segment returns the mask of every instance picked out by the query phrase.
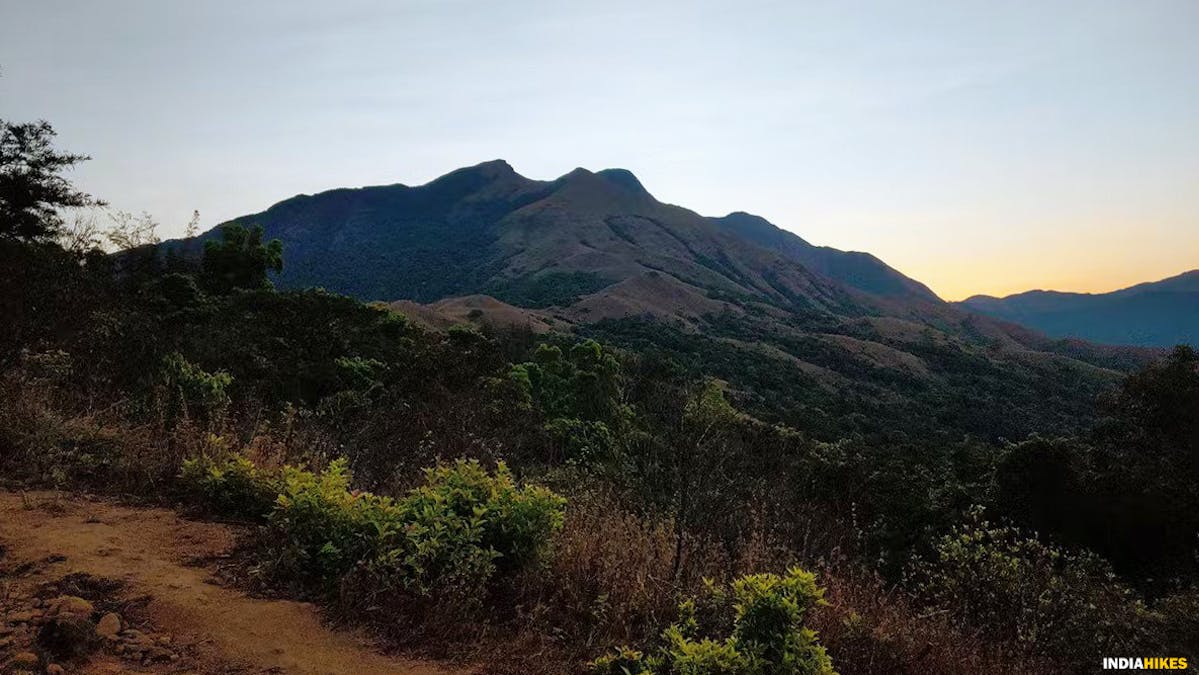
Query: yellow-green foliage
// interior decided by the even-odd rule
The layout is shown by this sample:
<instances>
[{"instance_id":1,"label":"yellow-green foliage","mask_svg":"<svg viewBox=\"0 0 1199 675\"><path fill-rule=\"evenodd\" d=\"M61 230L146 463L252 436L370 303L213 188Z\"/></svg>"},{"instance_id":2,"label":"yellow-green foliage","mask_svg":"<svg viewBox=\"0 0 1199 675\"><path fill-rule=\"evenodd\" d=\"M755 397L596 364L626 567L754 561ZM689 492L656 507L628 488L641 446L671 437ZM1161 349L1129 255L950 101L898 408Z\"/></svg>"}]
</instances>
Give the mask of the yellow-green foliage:
<instances>
[{"instance_id":1,"label":"yellow-green foliage","mask_svg":"<svg viewBox=\"0 0 1199 675\"><path fill-rule=\"evenodd\" d=\"M277 474L261 470L242 455L226 454L222 456L203 455L183 461L179 482L182 494L197 507L209 513L236 518L259 519L264 518L271 512L280 489L280 481Z\"/></svg>"},{"instance_id":2,"label":"yellow-green foliage","mask_svg":"<svg viewBox=\"0 0 1199 675\"><path fill-rule=\"evenodd\" d=\"M650 662L656 659L647 658L642 652L626 647L621 647L614 652L600 657L590 664L592 671L601 675L655 675Z\"/></svg>"},{"instance_id":3,"label":"yellow-green foliage","mask_svg":"<svg viewBox=\"0 0 1199 675\"><path fill-rule=\"evenodd\" d=\"M815 632L803 625L808 610L822 603L823 592L816 583L814 575L799 568L793 568L783 575L759 574L739 578L726 588L710 583L701 603L689 599L679 605L679 620L663 631L661 647L654 656L646 656L627 647L601 658L592 663L593 671L605 675L628 675L653 672L662 675L835 675L830 658L817 640Z\"/></svg>"},{"instance_id":4,"label":"yellow-green foliage","mask_svg":"<svg viewBox=\"0 0 1199 675\"><path fill-rule=\"evenodd\" d=\"M230 400L227 392L233 381L232 376L223 371L209 373L189 361L179 353L173 352L164 357L160 373L161 381L167 393L168 411L172 417L191 415L210 417L223 411L228 405Z\"/></svg>"},{"instance_id":5,"label":"yellow-green foliage","mask_svg":"<svg viewBox=\"0 0 1199 675\"><path fill-rule=\"evenodd\" d=\"M367 575L378 591L399 590L422 596L449 593L478 595L497 570L506 571L535 563L545 551L554 532L562 527L565 499L537 486L517 486L504 464L491 474L477 462L464 460L427 470L425 483L399 501L349 489L350 477L343 459L318 474L291 468L285 472L283 491L270 518L275 572L332 590L350 572Z\"/></svg>"},{"instance_id":6,"label":"yellow-green foliage","mask_svg":"<svg viewBox=\"0 0 1199 675\"><path fill-rule=\"evenodd\" d=\"M315 473L291 467L285 468L282 491L269 520L274 555L273 566L279 575L304 581L333 584L360 560L372 559L402 538L401 528L403 519L393 500L366 492L351 491L346 460L333 461L323 472Z\"/></svg>"},{"instance_id":7,"label":"yellow-green foliage","mask_svg":"<svg viewBox=\"0 0 1199 675\"><path fill-rule=\"evenodd\" d=\"M534 485L518 487L505 463L499 463L494 473L489 473L476 461L459 460L455 464L426 469L426 484L413 490L402 502L410 521L422 527L436 529L440 523L462 521L479 524L480 546L495 552L498 557L497 564L503 569L513 569L527 565L540 558L547 550L551 534L561 529L564 521L565 499L545 488Z\"/></svg>"}]
</instances>

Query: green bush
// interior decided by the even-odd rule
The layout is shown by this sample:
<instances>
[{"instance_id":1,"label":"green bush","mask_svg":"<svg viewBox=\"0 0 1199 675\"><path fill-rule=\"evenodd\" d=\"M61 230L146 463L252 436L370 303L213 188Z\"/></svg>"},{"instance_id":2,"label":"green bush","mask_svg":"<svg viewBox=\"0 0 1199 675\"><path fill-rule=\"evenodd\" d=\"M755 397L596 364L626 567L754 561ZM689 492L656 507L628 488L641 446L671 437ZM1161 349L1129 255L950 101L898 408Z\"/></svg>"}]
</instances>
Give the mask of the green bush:
<instances>
[{"instance_id":1,"label":"green bush","mask_svg":"<svg viewBox=\"0 0 1199 675\"><path fill-rule=\"evenodd\" d=\"M566 500L539 486L518 487L502 462L494 473L487 472L477 461L462 461L426 470L426 482L399 501L349 489L350 477L344 460L337 460L320 474L294 469L286 469L282 493L270 518L271 541L278 542L273 557L275 572L331 591L351 572L364 576L373 592L398 591L424 597L448 594L477 597L497 571L506 572L533 564L543 556L554 532L562 527Z\"/></svg>"},{"instance_id":2,"label":"green bush","mask_svg":"<svg viewBox=\"0 0 1199 675\"><path fill-rule=\"evenodd\" d=\"M175 352L164 357L159 376L167 393L168 412L173 420L195 414L207 419L224 412L230 401L228 391L233 381L232 376L223 371L209 373L189 361L179 353Z\"/></svg>"},{"instance_id":3,"label":"green bush","mask_svg":"<svg viewBox=\"0 0 1199 675\"><path fill-rule=\"evenodd\" d=\"M626 647L592 662L592 671L604 675L632 675L638 673L658 673L662 675L835 675L831 660L811 629L804 626L804 619L810 610L823 602L823 591L816 584L814 575L799 568L793 568L783 575L759 574L738 578L728 588L709 583L701 604L691 599L679 605L679 619L662 633L662 645L655 655L647 656Z\"/></svg>"},{"instance_id":4,"label":"green bush","mask_svg":"<svg viewBox=\"0 0 1199 675\"><path fill-rule=\"evenodd\" d=\"M364 492L350 491L350 477L345 459L337 459L319 474L291 467L285 468L282 491L268 521L274 547L270 564L277 576L330 590L338 581L361 561L372 560L403 537L400 531L403 521L400 510L391 499Z\"/></svg>"},{"instance_id":5,"label":"green bush","mask_svg":"<svg viewBox=\"0 0 1199 675\"><path fill-rule=\"evenodd\" d=\"M1039 541L1012 527L996 526L982 519L981 510L974 510L968 521L938 541L932 558L916 565L916 579L927 602L948 611L961 623L980 630L993 639L1018 641L1040 654L1089 664L1095 654L1131 652L1144 640L1146 609L1133 591L1121 583L1104 560L1088 552L1071 552Z\"/></svg>"},{"instance_id":6,"label":"green bush","mask_svg":"<svg viewBox=\"0 0 1199 675\"><path fill-rule=\"evenodd\" d=\"M479 535L478 545L495 553L500 568L510 570L526 566L539 559L547 550L552 534L562 528L566 500L547 489L533 485L518 487L505 464L499 463L494 474L490 474L476 461L458 460L455 464L426 469L426 484L415 489L401 502L410 521L431 532L442 528L472 533L476 527Z\"/></svg>"},{"instance_id":7,"label":"green bush","mask_svg":"<svg viewBox=\"0 0 1199 675\"><path fill-rule=\"evenodd\" d=\"M817 641L815 632L803 626L803 619L811 609L823 602L823 591L816 584L814 574L794 567L786 575L762 574L743 577L735 581L732 587L735 615L733 638L738 650L748 658L752 672L773 673L832 673L831 661Z\"/></svg>"},{"instance_id":8,"label":"green bush","mask_svg":"<svg viewBox=\"0 0 1199 675\"><path fill-rule=\"evenodd\" d=\"M179 483L182 494L194 505L208 513L229 517L255 520L265 519L272 510L281 487L278 476L259 469L249 459L239 455L229 454L222 457L203 455L183 461Z\"/></svg>"}]
</instances>

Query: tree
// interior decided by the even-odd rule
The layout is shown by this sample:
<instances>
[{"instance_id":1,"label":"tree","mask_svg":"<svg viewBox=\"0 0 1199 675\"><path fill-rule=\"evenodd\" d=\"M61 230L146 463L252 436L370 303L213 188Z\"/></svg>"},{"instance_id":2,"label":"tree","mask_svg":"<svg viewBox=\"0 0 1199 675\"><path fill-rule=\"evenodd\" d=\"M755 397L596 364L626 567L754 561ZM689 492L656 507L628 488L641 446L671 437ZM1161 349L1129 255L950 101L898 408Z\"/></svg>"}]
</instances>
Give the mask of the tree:
<instances>
[{"instance_id":1,"label":"tree","mask_svg":"<svg viewBox=\"0 0 1199 675\"><path fill-rule=\"evenodd\" d=\"M1110 420L1101 430L1101 434L1132 452L1153 455L1165 465L1154 467L1155 478L1163 472L1180 472L1190 483L1199 480L1199 354L1189 345L1177 345L1166 358L1128 377L1115 395L1104 402Z\"/></svg>"},{"instance_id":2,"label":"tree","mask_svg":"<svg viewBox=\"0 0 1199 675\"><path fill-rule=\"evenodd\" d=\"M248 229L239 224L234 223L221 227L221 241L211 240L205 242L202 266L202 277L206 287L215 292L227 292L234 289L268 289L272 287L268 275L269 271L279 272L283 270L282 243L277 238L263 244L264 231L261 225Z\"/></svg>"},{"instance_id":3,"label":"tree","mask_svg":"<svg viewBox=\"0 0 1199 675\"><path fill-rule=\"evenodd\" d=\"M62 172L91 157L84 155L59 152L51 146L56 133L48 122L13 123L0 119L0 236L32 241L43 241L53 239L63 227L63 219L59 212L61 208L94 206L103 204L91 196L75 189L67 179L62 176Z\"/></svg>"},{"instance_id":4,"label":"tree","mask_svg":"<svg viewBox=\"0 0 1199 675\"><path fill-rule=\"evenodd\" d=\"M149 213L143 212L139 215L135 215L129 212L115 211L108 214L112 225L104 234L110 245L118 251L129 251L143 247L153 246L161 242L157 234L157 228L158 224Z\"/></svg>"}]
</instances>

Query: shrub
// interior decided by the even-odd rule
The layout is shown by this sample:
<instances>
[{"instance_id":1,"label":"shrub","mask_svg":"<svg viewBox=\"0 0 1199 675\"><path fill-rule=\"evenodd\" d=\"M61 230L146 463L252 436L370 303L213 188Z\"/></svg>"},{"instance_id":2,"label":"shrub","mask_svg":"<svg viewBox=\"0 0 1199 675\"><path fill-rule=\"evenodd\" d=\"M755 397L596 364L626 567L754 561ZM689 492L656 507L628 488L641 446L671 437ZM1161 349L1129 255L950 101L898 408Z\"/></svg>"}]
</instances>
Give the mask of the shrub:
<instances>
[{"instance_id":1,"label":"shrub","mask_svg":"<svg viewBox=\"0 0 1199 675\"><path fill-rule=\"evenodd\" d=\"M506 465L500 461L493 475L489 474L477 461L459 460L452 465L426 469L426 484L413 490L403 503L414 521L430 527L436 527L436 521L429 522L425 513L436 513L439 507L444 507L446 518L478 518L482 535L481 546L496 551L503 569L513 569L528 565L540 559L547 549L553 533L561 529L564 521L565 499L542 487L533 485L518 487Z\"/></svg>"},{"instance_id":2,"label":"shrub","mask_svg":"<svg viewBox=\"0 0 1199 675\"><path fill-rule=\"evenodd\" d=\"M167 392L170 417L174 419L196 413L207 419L224 412L230 400L227 392L233 381L232 376L222 370L210 374L189 361L180 354L176 352L167 355L163 361L160 374L163 385Z\"/></svg>"},{"instance_id":3,"label":"shrub","mask_svg":"<svg viewBox=\"0 0 1199 675\"><path fill-rule=\"evenodd\" d=\"M799 568L792 568L786 575L762 574L752 575L736 580L732 587L736 617L733 638L739 651L748 655L750 663L761 664L763 672L784 673L832 673L831 663L824 649L817 643L815 632L803 625L804 619L808 612L823 601L823 591L817 586L814 575Z\"/></svg>"},{"instance_id":4,"label":"shrub","mask_svg":"<svg viewBox=\"0 0 1199 675\"><path fill-rule=\"evenodd\" d=\"M291 467L285 467L281 492L268 522L276 546L270 564L276 576L329 590L360 561L373 559L392 542L399 540L402 521L399 510L391 499L349 490L350 478L345 459L337 459L319 474Z\"/></svg>"},{"instance_id":5,"label":"shrub","mask_svg":"<svg viewBox=\"0 0 1199 675\"><path fill-rule=\"evenodd\" d=\"M1121 653L1143 642L1145 608L1136 595L1119 581L1104 560L1088 552L1070 552L1026 536L1016 528L989 524L976 509L965 524L956 528L936 543L934 557L917 565L916 574L923 596L932 604L950 612L958 621L978 629L992 639L1018 641L1039 654L1087 663L1098 653Z\"/></svg>"},{"instance_id":6,"label":"shrub","mask_svg":"<svg viewBox=\"0 0 1199 675\"><path fill-rule=\"evenodd\" d=\"M544 554L553 533L562 527L565 499L539 486L518 487L502 462L492 475L476 461L462 461L426 470L426 482L399 501L349 489L350 479L345 460L337 460L319 475L289 467L285 472L283 489L269 522L278 544L273 563L276 572L331 591L350 572L357 572L356 583L373 594L394 591L425 597L448 594L478 598L496 571L508 571L534 564Z\"/></svg>"},{"instance_id":7,"label":"shrub","mask_svg":"<svg viewBox=\"0 0 1199 675\"><path fill-rule=\"evenodd\" d=\"M689 599L679 605L679 619L662 633L662 645L657 654L648 657L627 647L592 662L593 671L607 675L657 672L672 675L834 675L831 660L811 629L804 626L804 619L810 610L823 602L821 589L816 585L814 575L796 567L783 575L757 574L739 578L726 588L710 583L701 603Z\"/></svg>"},{"instance_id":8,"label":"shrub","mask_svg":"<svg viewBox=\"0 0 1199 675\"><path fill-rule=\"evenodd\" d=\"M181 492L195 506L208 513L234 518L255 520L264 519L270 514L281 488L281 483L277 475L261 470L244 456L232 454L216 456L206 454L184 460L179 480Z\"/></svg>"}]
</instances>

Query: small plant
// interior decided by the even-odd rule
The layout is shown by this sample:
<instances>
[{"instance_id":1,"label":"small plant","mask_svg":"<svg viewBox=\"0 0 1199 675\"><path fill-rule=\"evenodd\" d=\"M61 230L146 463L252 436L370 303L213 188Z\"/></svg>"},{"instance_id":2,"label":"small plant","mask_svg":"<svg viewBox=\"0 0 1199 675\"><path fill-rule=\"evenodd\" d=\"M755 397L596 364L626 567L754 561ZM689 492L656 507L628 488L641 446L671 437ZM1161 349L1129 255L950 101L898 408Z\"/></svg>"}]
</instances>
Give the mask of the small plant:
<instances>
[{"instance_id":1,"label":"small plant","mask_svg":"<svg viewBox=\"0 0 1199 675\"><path fill-rule=\"evenodd\" d=\"M783 575L759 574L739 578L726 588L709 582L701 605L692 599L679 604L679 619L662 633L662 645L655 655L646 656L627 647L592 662L592 671L606 675L631 675L635 673L657 673L661 675L835 675L831 660L816 638L816 633L803 624L809 610L823 603L823 592L816 583L814 575L799 568L793 568Z\"/></svg>"},{"instance_id":2,"label":"small plant","mask_svg":"<svg viewBox=\"0 0 1199 675\"><path fill-rule=\"evenodd\" d=\"M626 647L621 647L614 652L600 657L591 663L591 671L599 675L654 675L655 659L648 659L642 652Z\"/></svg>"},{"instance_id":3,"label":"small plant","mask_svg":"<svg viewBox=\"0 0 1199 675\"><path fill-rule=\"evenodd\" d=\"M232 376L223 371L211 373L205 371L176 352L169 354L164 358L160 373L162 383L166 390L171 419L197 414L206 419L210 419L224 412L230 400L227 392L233 381Z\"/></svg>"},{"instance_id":4,"label":"small plant","mask_svg":"<svg viewBox=\"0 0 1199 675\"><path fill-rule=\"evenodd\" d=\"M547 489L533 485L518 487L506 465L500 461L494 473L490 473L476 461L458 460L455 464L426 469L426 484L415 489L402 502L412 520L427 527L436 527L438 519L477 519L481 535L480 546L495 551L501 567L508 570L526 566L541 558L548 548L552 535L563 527L566 500Z\"/></svg>"}]
</instances>

